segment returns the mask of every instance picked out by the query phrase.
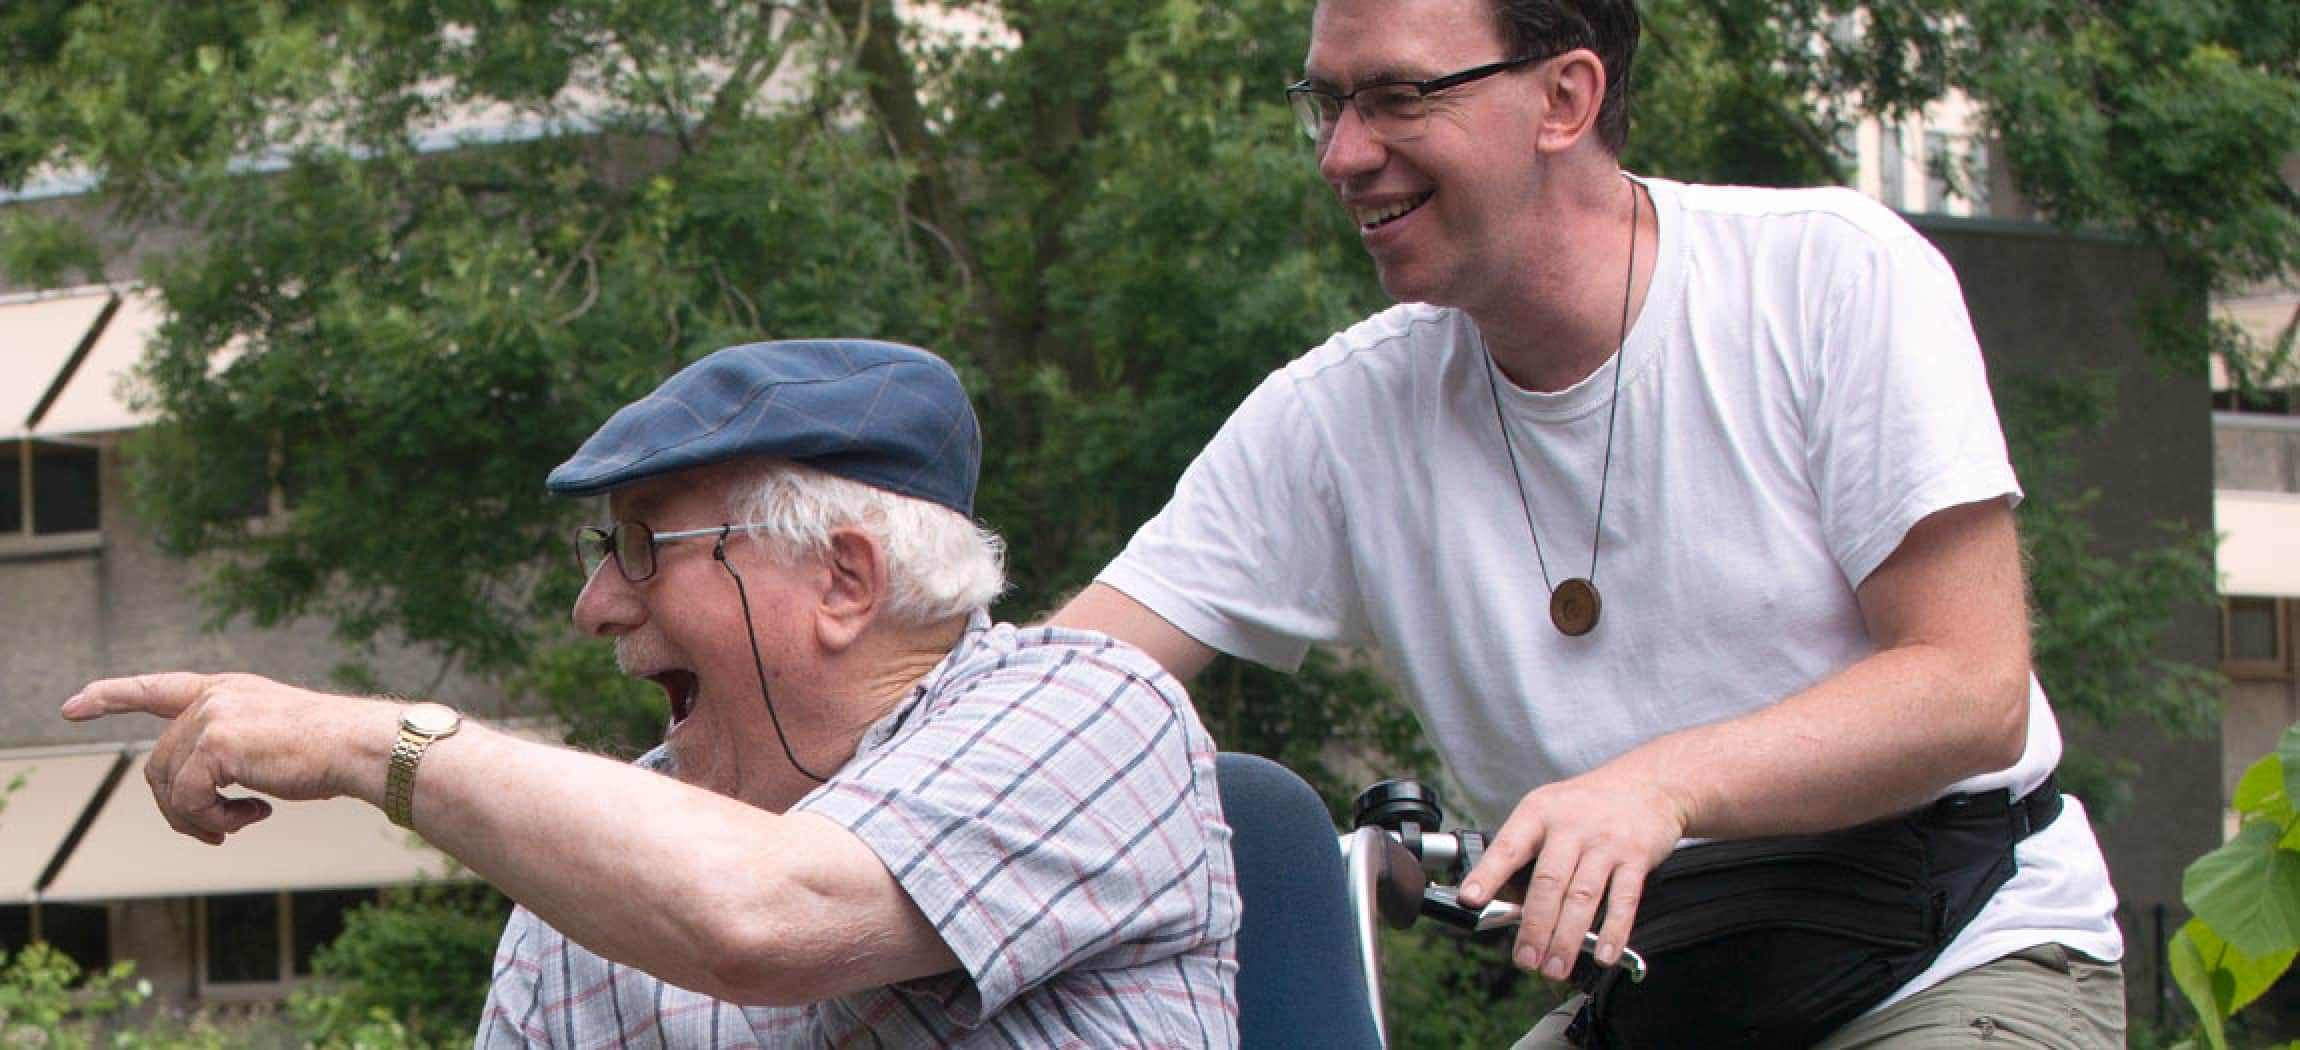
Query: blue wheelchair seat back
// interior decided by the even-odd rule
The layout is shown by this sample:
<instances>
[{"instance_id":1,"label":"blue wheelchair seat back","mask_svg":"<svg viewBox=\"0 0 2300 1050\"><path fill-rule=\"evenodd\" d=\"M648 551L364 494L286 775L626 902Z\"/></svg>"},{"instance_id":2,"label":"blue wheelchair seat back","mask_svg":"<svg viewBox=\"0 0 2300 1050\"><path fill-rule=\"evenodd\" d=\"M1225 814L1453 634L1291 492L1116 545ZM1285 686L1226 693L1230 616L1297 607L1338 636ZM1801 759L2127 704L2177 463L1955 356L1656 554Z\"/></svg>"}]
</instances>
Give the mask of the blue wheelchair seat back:
<instances>
[{"instance_id":1,"label":"blue wheelchair seat back","mask_svg":"<svg viewBox=\"0 0 2300 1050\"><path fill-rule=\"evenodd\" d=\"M1233 831L1232 845L1243 908L1238 950L1241 1048L1248 1050L1315 1047L1324 1050L1382 1050L1359 944L1342 855L1331 817L1313 788L1284 766L1255 755L1224 752L1218 756L1218 781L1225 815Z\"/></svg>"}]
</instances>

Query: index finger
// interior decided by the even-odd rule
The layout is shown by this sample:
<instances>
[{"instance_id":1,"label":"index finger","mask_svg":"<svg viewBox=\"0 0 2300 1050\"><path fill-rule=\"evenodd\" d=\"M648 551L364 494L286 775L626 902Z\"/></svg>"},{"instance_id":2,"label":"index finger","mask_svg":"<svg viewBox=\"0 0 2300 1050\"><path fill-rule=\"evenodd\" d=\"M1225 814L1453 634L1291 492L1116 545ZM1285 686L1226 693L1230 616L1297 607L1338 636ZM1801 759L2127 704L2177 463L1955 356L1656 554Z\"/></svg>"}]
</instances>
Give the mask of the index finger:
<instances>
[{"instance_id":1,"label":"index finger","mask_svg":"<svg viewBox=\"0 0 2300 1050\"><path fill-rule=\"evenodd\" d=\"M1478 862L1464 877L1459 890L1460 901L1472 907L1481 907L1489 900L1501 897L1514 887L1521 891L1525 888L1524 881L1548 837L1546 828L1537 821L1521 819L1514 815L1488 842Z\"/></svg>"},{"instance_id":2,"label":"index finger","mask_svg":"<svg viewBox=\"0 0 2300 1050\"><path fill-rule=\"evenodd\" d=\"M215 676L186 672L166 672L94 681L85 686L64 704L60 713L69 721L86 721L112 714L140 712L172 720L204 695Z\"/></svg>"}]
</instances>

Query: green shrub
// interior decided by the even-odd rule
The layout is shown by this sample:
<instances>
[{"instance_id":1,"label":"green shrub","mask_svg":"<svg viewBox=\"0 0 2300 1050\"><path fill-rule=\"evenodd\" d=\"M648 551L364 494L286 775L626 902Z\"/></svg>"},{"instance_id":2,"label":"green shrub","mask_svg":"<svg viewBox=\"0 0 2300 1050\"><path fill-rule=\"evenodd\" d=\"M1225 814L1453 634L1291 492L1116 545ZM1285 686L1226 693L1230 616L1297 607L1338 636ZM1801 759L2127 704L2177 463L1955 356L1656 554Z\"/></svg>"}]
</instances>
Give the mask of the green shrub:
<instances>
[{"instance_id":1,"label":"green shrub","mask_svg":"<svg viewBox=\"0 0 2300 1050\"><path fill-rule=\"evenodd\" d=\"M290 1005L306 1037L324 1050L366 1050L383 1047L468 1045L485 1001L494 949L511 906L507 898L485 883L437 883L387 891L381 900L348 913L343 933L315 956L314 971L335 981L328 991L299 994Z\"/></svg>"},{"instance_id":2,"label":"green shrub","mask_svg":"<svg viewBox=\"0 0 2300 1050\"><path fill-rule=\"evenodd\" d=\"M52 1050L85 1050L94 1045L101 1018L138 1005L149 995L148 983L131 980L133 963L120 962L99 973L84 975L78 963L44 943L32 943L10 958L0 955L0 1046L29 1046Z\"/></svg>"}]
</instances>

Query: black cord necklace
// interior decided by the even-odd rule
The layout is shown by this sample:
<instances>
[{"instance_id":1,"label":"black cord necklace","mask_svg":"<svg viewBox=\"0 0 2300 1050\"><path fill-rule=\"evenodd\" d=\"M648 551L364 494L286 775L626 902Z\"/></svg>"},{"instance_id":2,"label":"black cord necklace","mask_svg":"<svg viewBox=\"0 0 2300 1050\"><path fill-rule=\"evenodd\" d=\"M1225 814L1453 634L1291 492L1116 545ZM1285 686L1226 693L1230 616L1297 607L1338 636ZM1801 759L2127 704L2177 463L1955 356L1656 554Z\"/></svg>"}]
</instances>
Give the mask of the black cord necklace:
<instances>
[{"instance_id":1,"label":"black cord necklace","mask_svg":"<svg viewBox=\"0 0 2300 1050\"><path fill-rule=\"evenodd\" d=\"M1595 583L1616 417L1634 283L1639 206L1636 184L1629 183L1632 198L1629 256L1611 395L1609 400L1605 451L1601 467L1600 492L1596 507L1590 568L1587 576L1570 578L1559 584L1551 584L1509 430L1499 401L1497 370L1489 351L1484 356L1497 425L1503 437L1511 471L1545 586L1550 592L1550 613L1554 625L1564 635L1576 637L1589 633L1599 621L1602 603Z\"/></svg>"},{"instance_id":2,"label":"black cord necklace","mask_svg":"<svg viewBox=\"0 0 2300 1050\"><path fill-rule=\"evenodd\" d=\"M713 555L734 581L741 604L761 695L775 733L788 762L800 774L818 783L827 783L827 777L813 771L798 760L789 743L770 694L745 585L726 554L726 543L733 526L721 529Z\"/></svg>"}]
</instances>

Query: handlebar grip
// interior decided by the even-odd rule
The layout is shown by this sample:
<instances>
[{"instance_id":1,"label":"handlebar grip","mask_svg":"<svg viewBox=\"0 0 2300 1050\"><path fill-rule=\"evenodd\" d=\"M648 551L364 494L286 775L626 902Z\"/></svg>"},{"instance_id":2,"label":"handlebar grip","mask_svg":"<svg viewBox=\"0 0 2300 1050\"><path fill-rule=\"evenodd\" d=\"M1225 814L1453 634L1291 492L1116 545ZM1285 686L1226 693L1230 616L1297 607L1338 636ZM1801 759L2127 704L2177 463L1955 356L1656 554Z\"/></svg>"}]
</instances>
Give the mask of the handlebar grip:
<instances>
[{"instance_id":1,"label":"handlebar grip","mask_svg":"<svg viewBox=\"0 0 2300 1050\"><path fill-rule=\"evenodd\" d=\"M1423 888L1420 915L1474 935L1488 934L1519 925L1522 919L1521 908L1514 903L1498 900L1489 901L1482 909L1472 909L1460 903L1457 887L1430 885ZM1595 952L1600 942L1595 932L1586 932L1571 980L1584 985L1592 970L1606 968L1597 962ZM1635 949L1625 949L1614 967L1622 970L1631 983L1641 983L1647 973L1647 963Z\"/></svg>"}]
</instances>

